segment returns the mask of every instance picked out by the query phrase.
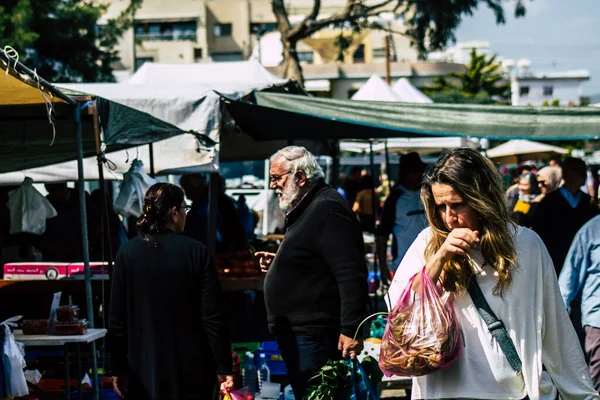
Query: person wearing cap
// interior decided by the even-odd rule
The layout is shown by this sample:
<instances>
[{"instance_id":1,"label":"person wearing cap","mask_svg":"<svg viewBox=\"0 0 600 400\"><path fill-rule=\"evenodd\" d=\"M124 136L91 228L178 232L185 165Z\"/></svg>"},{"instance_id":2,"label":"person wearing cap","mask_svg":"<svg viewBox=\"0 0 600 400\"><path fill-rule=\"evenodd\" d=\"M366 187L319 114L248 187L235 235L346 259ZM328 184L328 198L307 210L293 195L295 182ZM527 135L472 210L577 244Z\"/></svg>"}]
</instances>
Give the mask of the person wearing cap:
<instances>
[{"instance_id":1,"label":"person wearing cap","mask_svg":"<svg viewBox=\"0 0 600 400\"><path fill-rule=\"evenodd\" d=\"M376 242L378 258L382 273L381 280L386 285L390 280L390 272L387 261L387 241L392 234L392 254L393 258L391 270L395 272L406 252L419 233L428 225L420 195L420 188L425 167L418 153L412 152L400 157L398 184L393 188L384 205L379 224L376 229Z\"/></svg>"}]
</instances>

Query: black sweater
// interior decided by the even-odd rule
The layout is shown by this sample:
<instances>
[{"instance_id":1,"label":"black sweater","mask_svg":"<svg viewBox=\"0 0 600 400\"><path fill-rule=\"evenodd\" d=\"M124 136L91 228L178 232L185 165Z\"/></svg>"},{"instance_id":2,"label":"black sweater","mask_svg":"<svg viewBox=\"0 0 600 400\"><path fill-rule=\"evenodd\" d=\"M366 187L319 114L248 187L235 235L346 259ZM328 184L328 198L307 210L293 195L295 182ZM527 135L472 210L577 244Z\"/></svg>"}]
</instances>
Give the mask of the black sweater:
<instances>
[{"instance_id":1,"label":"black sweater","mask_svg":"<svg viewBox=\"0 0 600 400\"><path fill-rule=\"evenodd\" d=\"M327 332L340 332L352 338L366 312L367 298L367 271L362 234L358 221L348 204L337 191L320 180L287 216L285 237L266 276L264 291L270 330L275 334L289 330L301 334L321 334Z\"/></svg>"},{"instance_id":2,"label":"black sweater","mask_svg":"<svg viewBox=\"0 0 600 400\"><path fill-rule=\"evenodd\" d=\"M581 198L576 208L572 208L568 202L560 192L560 190L555 190L544 198L539 204L532 217L532 228L540 237L546 246L551 257L558 276L562 268L566 257L573 240L578 230L590 219L597 214L597 210L594 210L590 204L590 196L581 192Z\"/></svg>"},{"instance_id":3,"label":"black sweater","mask_svg":"<svg viewBox=\"0 0 600 400\"><path fill-rule=\"evenodd\" d=\"M209 399L212 386L216 383L216 374L230 374L232 368L231 345L221 309L221 290L215 267L205 246L193 239L172 232L158 235L159 247L154 248L137 236L121 247L116 258L113 277L110 308L109 329L112 341L112 358L113 374L130 376L131 398L142 399Z\"/></svg>"}]
</instances>

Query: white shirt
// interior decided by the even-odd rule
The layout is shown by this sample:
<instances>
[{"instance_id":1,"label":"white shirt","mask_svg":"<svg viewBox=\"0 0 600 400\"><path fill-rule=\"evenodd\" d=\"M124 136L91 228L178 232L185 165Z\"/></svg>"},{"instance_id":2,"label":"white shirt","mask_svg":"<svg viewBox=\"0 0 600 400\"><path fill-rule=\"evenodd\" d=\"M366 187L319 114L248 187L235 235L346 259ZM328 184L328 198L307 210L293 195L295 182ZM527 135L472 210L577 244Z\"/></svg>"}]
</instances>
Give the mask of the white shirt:
<instances>
[{"instance_id":1,"label":"white shirt","mask_svg":"<svg viewBox=\"0 0 600 400\"><path fill-rule=\"evenodd\" d=\"M456 295L453 304L464 338L464 349L459 358L448 367L425 376L413 378L412 399L521 399L528 395L531 400L555 400L557 388L563 399L600 399L595 391L577 338L560 295L555 271L547 251L540 238L531 230L519 226L515 239L518 261L517 266L512 272L512 284L501 297L491 294L495 283L494 270L488 266L482 266L482 257L474 251L471 255L480 271L477 281L490 307L503 322L515 346L523 365L523 377L515 375L500 347L490 334L467 292ZM391 305L396 303L411 277L422 269L425 264L424 251L431 233L428 227L415 240L399 267L389 291ZM543 364L549 372L542 372Z\"/></svg>"},{"instance_id":2,"label":"white shirt","mask_svg":"<svg viewBox=\"0 0 600 400\"><path fill-rule=\"evenodd\" d=\"M397 249L397 255L393 261L392 268L395 271L412 243L418 235L427 225L427 221L420 195L420 191L414 191L406 189L402 185L398 185L402 192L395 205L396 209L395 213L396 217L393 232L396 241Z\"/></svg>"}]
</instances>

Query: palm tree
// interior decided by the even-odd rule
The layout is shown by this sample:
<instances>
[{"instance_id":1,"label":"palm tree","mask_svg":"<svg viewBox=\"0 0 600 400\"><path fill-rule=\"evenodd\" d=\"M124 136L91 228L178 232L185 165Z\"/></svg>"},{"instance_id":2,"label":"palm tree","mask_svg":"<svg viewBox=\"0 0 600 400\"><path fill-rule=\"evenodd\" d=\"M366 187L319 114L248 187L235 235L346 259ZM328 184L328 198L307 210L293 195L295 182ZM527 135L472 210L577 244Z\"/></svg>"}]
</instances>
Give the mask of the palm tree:
<instances>
[{"instance_id":1,"label":"palm tree","mask_svg":"<svg viewBox=\"0 0 600 400\"><path fill-rule=\"evenodd\" d=\"M501 63L496 61L496 55L489 58L484 54L478 55L474 47L471 52L471 58L465 72L459 73L450 73L448 76L458 82L459 85L450 82L444 77L438 77L434 79L434 84L426 87L425 92L436 102L481 103L490 103L506 100L510 97L510 85L503 74L501 67Z\"/></svg>"}]
</instances>

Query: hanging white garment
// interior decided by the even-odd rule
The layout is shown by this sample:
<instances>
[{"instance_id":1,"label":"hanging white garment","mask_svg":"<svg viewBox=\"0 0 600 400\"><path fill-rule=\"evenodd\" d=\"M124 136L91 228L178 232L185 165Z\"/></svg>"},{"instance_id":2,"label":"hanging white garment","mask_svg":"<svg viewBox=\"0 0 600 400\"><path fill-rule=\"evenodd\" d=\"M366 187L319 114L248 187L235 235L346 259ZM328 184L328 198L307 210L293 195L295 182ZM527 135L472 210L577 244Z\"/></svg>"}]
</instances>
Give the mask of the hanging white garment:
<instances>
[{"instance_id":1,"label":"hanging white garment","mask_svg":"<svg viewBox=\"0 0 600 400\"><path fill-rule=\"evenodd\" d=\"M27 176L19 188L8 193L9 200L7 204L10 212L10 234L29 233L40 235L44 233L46 228L46 219L55 217L58 214L51 204L33 185L33 180Z\"/></svg>"},{"instance_id":2,"label":"hanging white garment","mask_svg":"<svg viewBox=\"0 0 600 400\"><path fill-rule=\"evenodd\" d=\"M4 370L6 389L6 394L11 398L25 396L29 394L27 383L25 377L24 371L26 364L24 357L25 353L23 344L16 341L11 329L16 327L16 322L20 320L23 316L17 316L0 323L0 329L4 329L4 343L0 351L1 358L0 360L3 364Z\"/></svg>"},{"instance_id":3,"label":"hanging white garment","mask_svg":"<svg viewBox=\"0 0 600 400\"><path fill-rule=\"evenodd\" d=\"M123 175L123 181L121 185L119 194L114 204L114 210L125 218L131 216L138 217L142 215L143 203L144 197L146 192L152 185L156 183L156 180L150 177L144 170L142 161L136 159L132 163L131 169Z\"/></svg>"}]
</instances>

